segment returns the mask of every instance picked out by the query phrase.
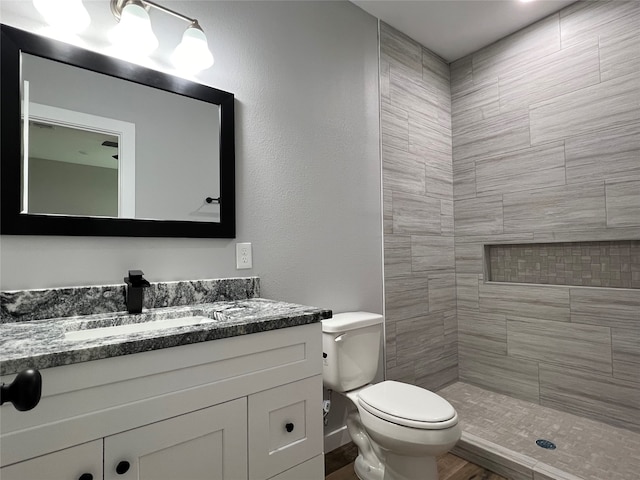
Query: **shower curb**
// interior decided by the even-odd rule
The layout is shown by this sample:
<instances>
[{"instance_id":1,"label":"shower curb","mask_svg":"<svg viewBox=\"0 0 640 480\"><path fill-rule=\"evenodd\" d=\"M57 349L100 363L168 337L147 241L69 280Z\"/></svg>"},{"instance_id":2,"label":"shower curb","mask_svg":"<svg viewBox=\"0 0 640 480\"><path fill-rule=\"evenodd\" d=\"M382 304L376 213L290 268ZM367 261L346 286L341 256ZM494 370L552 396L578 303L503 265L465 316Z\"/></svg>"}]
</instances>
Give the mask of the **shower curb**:
<instances>
[{"instance_id":1,"label":"shower curb","mask_svg":"<svg viewBox=\"0 0 640 480\"><path fill-rule=\"evenodd\" d=\"M585 480L582 478L564 471L528 456L519 453L470 433L463 431L460 441L450 452L480 466L506 477L510 480Z\"/></svg>"}]
</instances>

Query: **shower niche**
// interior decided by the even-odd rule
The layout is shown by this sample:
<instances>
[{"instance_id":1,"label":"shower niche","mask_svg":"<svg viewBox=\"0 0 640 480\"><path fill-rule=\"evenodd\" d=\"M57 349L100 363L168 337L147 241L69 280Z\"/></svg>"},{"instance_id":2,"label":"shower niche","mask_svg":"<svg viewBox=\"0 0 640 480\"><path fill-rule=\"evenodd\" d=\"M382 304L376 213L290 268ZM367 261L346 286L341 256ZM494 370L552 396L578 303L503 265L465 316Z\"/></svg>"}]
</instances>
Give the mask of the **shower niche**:
<instances>
[{"instance_id":1,"label":"shower niche","mask_svg":"<svg viewBox=\"0 0 640 480\"><path fill-rule=\"evenodd\" d=\"M484 246L485 268L485 277L488 281L497 282L581 286L596 287L640 289L640 240L626 240L624 241L605 241L523 244L497 244Z\"/></svg>"}]
</instances>

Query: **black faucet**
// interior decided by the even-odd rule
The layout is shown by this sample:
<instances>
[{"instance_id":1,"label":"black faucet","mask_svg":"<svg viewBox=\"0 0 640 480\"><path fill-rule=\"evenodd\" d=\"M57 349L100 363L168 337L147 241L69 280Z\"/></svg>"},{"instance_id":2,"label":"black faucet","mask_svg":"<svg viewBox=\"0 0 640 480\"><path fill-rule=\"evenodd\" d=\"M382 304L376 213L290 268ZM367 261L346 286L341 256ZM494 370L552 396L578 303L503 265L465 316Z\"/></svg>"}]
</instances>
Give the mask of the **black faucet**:
<instances>
[{"instance_id":1,"label":"black faucet","mask_svg":"<svg viewBox=\"0 0 640 480\"><path fill-rule=\"evenodd\" d=\"M130 270L128 273L129 276L124 278L126 285L125 299L128 313L139 313L142 311L143 303L143 289L150 286L150 284L147 280L143 278L143 272L139 270Z\"/></svg>"}]
</instances>

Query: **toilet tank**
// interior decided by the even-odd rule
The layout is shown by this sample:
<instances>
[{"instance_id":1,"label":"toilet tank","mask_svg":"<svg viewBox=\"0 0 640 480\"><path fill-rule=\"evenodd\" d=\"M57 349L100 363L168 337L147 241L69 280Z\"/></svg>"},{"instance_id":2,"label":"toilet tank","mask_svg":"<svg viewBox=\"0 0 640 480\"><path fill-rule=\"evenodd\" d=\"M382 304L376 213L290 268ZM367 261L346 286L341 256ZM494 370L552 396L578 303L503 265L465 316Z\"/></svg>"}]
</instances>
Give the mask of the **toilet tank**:
<instances>
[{"instance_id":1,"label":"toilet tank","mask_svg":"<svg viewBox=\"0 0 640 480\"><path fill-rule=\"evenodd\" d=\"M373 380L377 372L383 326L383 317L379 314L364 312L349 312L334 315L331 319L322 320L323 350L323 382L325 387L340 392L346 392L368 384Z\"/></svg>"}]
</instances>

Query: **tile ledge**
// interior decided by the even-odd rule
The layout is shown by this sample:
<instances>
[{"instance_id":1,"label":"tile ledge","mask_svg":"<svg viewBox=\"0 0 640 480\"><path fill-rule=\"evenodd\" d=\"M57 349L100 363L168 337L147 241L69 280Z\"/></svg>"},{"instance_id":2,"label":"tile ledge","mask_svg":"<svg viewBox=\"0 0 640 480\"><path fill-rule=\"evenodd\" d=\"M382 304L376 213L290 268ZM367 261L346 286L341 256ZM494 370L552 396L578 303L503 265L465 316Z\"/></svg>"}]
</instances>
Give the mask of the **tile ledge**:
<instances>
[{"instance_id":1,"label":"tile ledge","mask_svg":"<svg viewBox=\"0 0 640 480\"><path fill-rule=\"evenodd\" d=\"M583 478L569 473L523 454L521 454L470 433L463 431L461 439L457 446L461 447L460 451L453 452L464 458L464 447L468 445L480 451L490 453L498 463L507 468L511 468L508 464L515 464L528 472L532 480L584 480ZM482 465L482 458L474 458L473 461L481 464L484 468L490 468L490 465Z\"/></svg>"},{"instance_id":2,"label":"tile ledge","mask_svg":"<svg viewBox=\"0 0 640 480\"><path fill-rule=\"evenodd\" d=\"M482 283L488 285L498 285L521 286L546 287L579 289L596 290L623 291L628 292L638 292L640 289L638 288L613 287L599 286L570 285L564 284L553 284L531 283L509 282L493 281L483 280Z\"/></svg>"}]
</instances>

